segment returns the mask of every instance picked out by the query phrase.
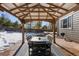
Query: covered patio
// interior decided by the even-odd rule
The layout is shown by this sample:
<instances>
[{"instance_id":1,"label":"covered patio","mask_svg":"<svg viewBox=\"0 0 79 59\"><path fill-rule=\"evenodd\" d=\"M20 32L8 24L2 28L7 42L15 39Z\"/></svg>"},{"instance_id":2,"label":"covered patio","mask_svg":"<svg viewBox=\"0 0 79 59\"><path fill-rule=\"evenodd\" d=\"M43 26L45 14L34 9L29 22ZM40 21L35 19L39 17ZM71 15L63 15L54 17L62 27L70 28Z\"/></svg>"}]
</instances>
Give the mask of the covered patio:
<instances>
[{"instance_id":1,"label":"covered patio","mask_svg":"<svg viewBox=\"0 0 79 59\"><path fill-rule=\"evenodd\" d=\"M37 21L46 21L52 23L52 29L53 35L51 36L52 38L52 43L53 41L52 46L52 51L54 47L55 48L54 51L58 51L60 52L55 52L56 55L62 55L62 52L58 50L60 50L63 49L72 55L76 55L64 47L58 44L58 41L56 41L57 39L56 40L57 36L55 32L56 32L56 25L58 24L56 24L60 17L61 17L73 11L75 11L79 10L79 4L75 3L0 3L0 9L3 13L5 11L11 14L16 17L21 21L21 25L22 27L21 26L22 36L22 43L15 53L14 55L17 56L15 55L20 55L20 53L23 53L21 52L25 50L27 46L25 45L27 45L27 41L25 39L25 35L24 24L28 22ZM61 48L62 49L57 48L56 45ZM28 53L27 50L26 52ZM27 55L26 53L25 55Z\"/></svg>"}]
</instances>

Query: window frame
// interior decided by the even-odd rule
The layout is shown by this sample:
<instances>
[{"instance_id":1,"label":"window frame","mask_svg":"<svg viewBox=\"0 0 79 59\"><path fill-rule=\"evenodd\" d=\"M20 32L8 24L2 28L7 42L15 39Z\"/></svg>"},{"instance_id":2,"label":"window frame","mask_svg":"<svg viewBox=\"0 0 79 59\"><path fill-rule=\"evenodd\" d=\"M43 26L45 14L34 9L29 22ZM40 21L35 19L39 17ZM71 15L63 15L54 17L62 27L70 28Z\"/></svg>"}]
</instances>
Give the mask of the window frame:
<instances>
[{"instance_id":1,"label":"window frame","mask_svg":"<svg viewBox=\"0 0 79 59\"><path fill-rule=\"evenodd\" d=\"M60 19L60 28L63 29L72 29L73 27L73 15L69 16L65 18L64 17L61 21ZM64 19L67 19L67 27L65 28L63 27L63 23ZM69 20L70 17L70 22ZM69 24L68 25L68 23L69 23Z\"/></svg>"}]
</instances>

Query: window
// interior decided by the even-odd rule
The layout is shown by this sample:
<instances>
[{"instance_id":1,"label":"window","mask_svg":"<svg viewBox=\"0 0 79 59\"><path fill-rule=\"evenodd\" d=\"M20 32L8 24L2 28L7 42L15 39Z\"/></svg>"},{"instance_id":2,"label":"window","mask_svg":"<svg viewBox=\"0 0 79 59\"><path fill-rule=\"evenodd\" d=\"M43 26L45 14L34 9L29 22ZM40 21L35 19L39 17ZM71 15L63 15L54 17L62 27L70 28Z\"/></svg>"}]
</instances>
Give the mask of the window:
<instances>
[{"instance_id":1,"label":"window","mask_svg":"<svg viewBox=\"0 0 79 59\"><path fill-rule=\"evenodd\" d=\"M71 28L72 26L72 16L70 16L66 18L62 20L61 21L61 28Z\"/></svg>"},{"instance_id":2,"label":"window","mask_svg":"<svg viewBox=\"0 0 79 59\"><path fill-rule=\"evenodd\" d=\"M67 25L68 22L68 19L64 19L63 22L63 28L67 28L68 23Z\"/></svg>"},{"instance_id":3,"label":"window","mask_svg":"<svg viewBox=\"0 0 79 59\"><path fill-rule=\"evenodd\" d=\"M61 28L63 28L63 20L61 20Z\"/></svg>"}]
</instances>

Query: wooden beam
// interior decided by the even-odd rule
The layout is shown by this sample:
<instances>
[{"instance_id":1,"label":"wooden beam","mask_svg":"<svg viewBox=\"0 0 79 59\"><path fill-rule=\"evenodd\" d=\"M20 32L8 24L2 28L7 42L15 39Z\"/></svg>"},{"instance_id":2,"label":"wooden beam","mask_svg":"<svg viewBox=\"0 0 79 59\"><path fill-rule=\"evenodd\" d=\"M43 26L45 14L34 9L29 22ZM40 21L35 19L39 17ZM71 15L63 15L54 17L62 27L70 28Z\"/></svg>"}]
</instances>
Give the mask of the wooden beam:
<instances>
[{"instance_id":1,"label":"wooden beam","mask_svg":"<svg viewBox=\"0 0 79 59\"><path fill-rule=\"evenodd\" d=\"M32 19L30 9L27 5L29 11L30 21ZM30 29L31 27L31 21L30 23Z\"/></svg>"},{"instance_id":2,"label":"wooden beam","mask_svg":"<svg viewBox=\"0 0 79 59\"><path fill-rule=\"evenodd\" d=\"M28 19L24 19L26 20L26 22L36 21L40 21L38 20L43 21L47 21L51 23L54 21L51 19L46 19L48 20L44 19L38 19L40 20L36 19L30 19L32 20Z\"/></svg>"},{"instance_id":3,"label":"wooden beam","mask_svg":"<svg viewBox=\"0 0 79 59\"><path fill-rule=\"evenodd\" d=\"M47 13L46 20L48 19L48 15Z\"/></svg>"},{"instance_id":4,"label":"wooden beam","mask_svg":"<svg viewBox=\"0 0 79 59\"><path fill-rule=\"evenodd\" d=\"M29 14L29 11L28 13L23 15L24 16ZM27 10L28 10L28 8L24 9ZM28 6L27 3L26 5ZM23 18L24 18L24 17L23 16Z\"/></svg>"},{"instance_id":5,"label":"wooden beam","mask_svg":"<svg viewBox=\"0 0 79 59\"><path fill-rule=\"evenodd\" d=\"M43 6L40 5L42 9L52 17L54 16L55 17L59 17L57 15L51 14L47 11L45 10Z\"/></svg>"},{"instance_id":6,"label":"wooden beam","mask_svg":"<svg viewBox=\"0 0 79 59\"><path fill-rule=\"evenodd\" d=\"M38 19L40 19L40 11L39 13L40 9L39 7L38 10Z\"/></svg>"},{"instance_id":7,"label":"wooden beam","mask_svg":"<svg viewBox=\"0 0 79 59\"><path fill-rule=\"evenodd\" d=\"M28 9L29 8L30 10L30 7L25 7L25 10L21 10L19 7L18 10L19 8L21 12L16 12L15 14L21 13L24 12L29 12ZM36 7L36 5L39 5L37 4L33 6L32 5L32 9ZM26 2L26 6L29 6L27 4Z\"/></svg>"},{"instance_id":8,"label":"wooden beam","mask_svg":"<svg viewBox=\"0 0 79 59\"><path fill-rule=\"evenodd\" d=\"M56 12L60 14L64 14L60 12L52 9L53 8L46 8L49 9L53 12ZM45 7L41 5L44 9Z\"/></svg>"},{"instance_id":9,"label":"wooden beam","mask_svg":"<svg viewBox=\"0 0 79 59\"><path fill-rule=\"evenodd\" d=\"M8 10L0 5L1 10L3 10L11 14L16 17L21 21L21 19L19 17L12 13Z\"/></svg>"},{"instance_id":10,"label":"wooden beam","mask_svg":"<svg viewBox=\"0 0 79 59\"><path fill-rule=\"evenodd\" d=\"M73 11L78 11L79 9L79 5L78 4L73 8L69 10L69 11L65 13L60 16L61 17Z\"/></svg>"},{"instance_id":11,"label":"wooden beam","mask_svg":"<svg viewBox=\"0 0 79 59\"><path fill-rule=\"evenodd\" d=\"M41 12L41 13L46 11L29 11L33 13ZM16 14L26 12L30 12L28 11L23 11L21 12L17 12L13 14ZM55 11L49 10L48 12L57 12ZM61 14L62 14L62 13L61 12Z\"/></svg>"},{"instance_id":12,"label":"wooden beam","mask_svg":"<svg viewBox=\"0 0 79 59\"><path fill-rule=\"evenodd\" d=\"M61 7L66 4L64 3L59 7ZM59 11L61 9L59 8L56 10ZM57 13L56 11L55 14Z\"/></svg>"},{"instance_id":13,"label":"wooden beam","mask_svg":"<svg viewBox=\"0 0 79 59\"><path fill-rule=\"evenodd\" d=\"M16 6L16 9L17 7L19 11L24 15L25 15L18 7L15 3L12 4ZM29 8L27 4L26 5L28 8L24 9L29 11L28 12L30 12L30 9ZM30 14L31 13L29 13L29 14ZM31 15L30 16L31 18Z\"/></svg>"},{"instance_id":14,"label":"wooden beam","mask_svg":"<svg viewBox=\"0 0 79 59\"><path fill-rule=\"evenodd\" d=\"M43 6L44 8L49 9L51 10L48 12L58 12L60 14L64 14L55 10L52 10L57 7L47 7ZM29 9L32 8L42 8L40 7L36 6L38 7L33 6L31 7L29 7ZM26 10L22 10L22 12L29 12ZM38 11L29 11L32 12L38 12ZM26 8L28 9L28 7L23 7ZM40 11L39 12L43 12L44 11ZM18 13L20 12L16 12L16 14Z\"/></svg>"},{"instance_id":15,"label":"wooden beam","mask_svg":"<svg viewBox=\"0 0 79 59\"><path fill-rule=\"evenodd\" d=\"M23 45L25 41L24 36L25 36L24 33L25 35L24 28L24 23L22 23L22 43Z\"/></svg>"},{"instance_id":16,"label":"wooden beam","mask_svg":"<svg viewBox=\"0 0 79 59\"><path fill-rule=\"evenodd\" d=\"M26 15L24 15L23 19L30 13L29 11ZM35 8L35 7L31 10L32 12ZM36 6L40 5L38 4L36 5L34 6Z\"/></svg>"},{"instance_id":17,"label":"wooden beam","mask_svg":"<svg viewBox=\"0 0 79 59\"><path fill-rule=\"evenodd\" d=\"M46 8L45 6L43 6L44 8L52 10L48 12L56 12L60 14L64 14L62 13L57 11L52 9L53 8L48 7L50 8ZM16 12L15 14L26 12L29 12L26 10L25 10L21 12ZM43 11L29 11L31 12L45 12ZM32 6L32 8L37 8L34 6ZM30 7L29 6L29 8L30 8ZM39 7L38 6L38 8L39 8ZM41 7L40 6L40 8L41 8ZM28 9L28 8L27 7L27 9Z\"/></svg>"},{"instance_id":18,"label":"wooden beam","mask_svg":"<svg viewBox=\"0 0 79 59\"><path fill-rule=\"evenodd\" d=\"M0 7L0 10L3 11L4 11L2 7Z\"/></svg>"},{"instance_id":19,"label":"wooden beam","mask_svg":"<svg viewBox=\"0 0 79 59\"><path fill-rule=\"evenodd\" d=\"M57 9L57 7L49 7L43 6L46 8L52 8ZM21 8L25 9L29 7L27 7L21 7L18 9L23 9ZM37 8L42 8L40 7L36 6L38 7L34 7ZM33 8L33 6L28 8L31 8L29 9Z\"/></svg>"},{"instance_id":20,"label":"wooden beam","mask_svg":"<svg viewBox=\"0 0 79 59\"><path fill-rule=\"evenodd\" d=\"M23 15L23 19L22 17L23 20L26 16L29 16L27 15L31 13L29 11L27 14ZM34 9L33 7L32 12Z\"/></svg>"},{"instance_id":21,"label":"wooden beam","mask_svg":"<svg viewBox=\"0 0 79 59\"><path fill-rule=\"evenodd\" d=\"M39 17L47 17L47 15L40 15ZM32 18L33 17L37 17L39 16L37 15L31 15ZM30 16L26 16L29 17L30 17ZM21 15L21 17L22 17L22 16ZM41 18L39 18L39 19L40 19Z\"/></svg>"},{"instance_id":22,"label":"wooden beam","mask_svg":"<svg viewBox=\"0 0 79 59\"><path fill-rule=\"evenodd\" d=\"M15 3L13 3L14 7L15 5L17 9L18 8L19 11L22 12ZM25 21L26 20L20 21L26 23L23 21ZM21 14L26 15L24 13Z\"/></svg>"},{"instance_id":23,"label":"wooden beam","mask_svg":"<svg viewBox=\"0 0 79 59\"><path fill-rule=\"evenodd\" d=\"M47 4L57 7L55 8L59 8L66 11L70 11L66 9L59 6L57 6L51 3L47 3Z\"/></svg>"},{"instance_id":24,"label":"wooden beam","mask_svg":"<svg viewBox=\"0 0 79 59\"><path fill-rule=\"evenodd\" d=\"M47 12L46 19L47 20L49 15L48 14ZM47 11L49 12L49 8ZM50 5L49 7L51 7Z\"/></svg>"},{"instance_id":25,"label":"wooden beam","mask_svg":"<svg viewBox=\"0 0 79 59\"><path fill-rule=\"evenodd\" d=\"M14 2L13 5L16 6L17 9L18 7ZM18 10L21 12L22 12L19 8ZM24 13L21 14L26 15Z\"/></svg>"},{"instance_id":26,"label":"wooden beam","mask_svg":"<svg viewBox=\"0 0 79 59\"><path fill-rule=\"evenodd\" d=\"M24 5L19 6L16 8L11 9L10 11L12 11L16 9L18 9L24 6L26 6L26 4L22 4ZM32 3L27 3L27 5L31 4Z\"/></svg>"},{"instance_id":27,"label":"wooden beam","mask_svg":"<svg viewBox=\"0 0 79 59\"><path fill-rule=\"evenodd\" d=\"M47 20L49 15L48 14L47 12L46 20ZM49 8L47 11L49 12ZM48 6L51 7L51 6L52 5Z\"/></svg>"},{"instance_id":28,"label":"wooden beam","mask_svg":"<svg viewBox=\"0 0 79 59\"><path fill-rule=\"evenodd\" d=\"M53 40L54 38L53 42L56 43L55 39L55 35L56 27L55 29L56 20L54 18L53 25Z\"/></svg>"}]
</instances>

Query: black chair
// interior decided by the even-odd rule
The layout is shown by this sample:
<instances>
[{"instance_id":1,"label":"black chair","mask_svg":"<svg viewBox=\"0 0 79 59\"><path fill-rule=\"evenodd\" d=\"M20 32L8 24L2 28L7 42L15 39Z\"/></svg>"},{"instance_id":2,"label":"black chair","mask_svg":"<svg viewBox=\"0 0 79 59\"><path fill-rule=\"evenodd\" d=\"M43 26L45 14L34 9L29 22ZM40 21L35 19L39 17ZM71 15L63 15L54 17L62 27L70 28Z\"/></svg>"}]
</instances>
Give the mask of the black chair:
<instances>
[{"instance_id":1,"label":"black chair","mask_svg":"<svg viewBox=\"0 0 79 59\"><path fill-rule=\"evenodd\" d=\"M61 37L62 35L64 38L65 34L66 33L61 33Z\"/></svg>"}]
</instances>

